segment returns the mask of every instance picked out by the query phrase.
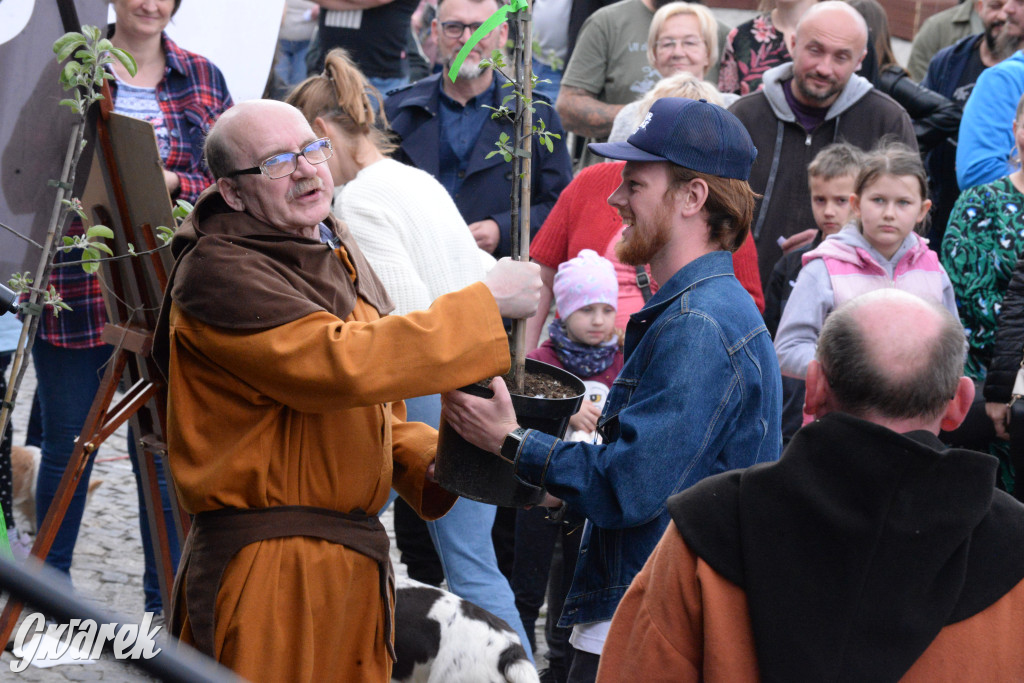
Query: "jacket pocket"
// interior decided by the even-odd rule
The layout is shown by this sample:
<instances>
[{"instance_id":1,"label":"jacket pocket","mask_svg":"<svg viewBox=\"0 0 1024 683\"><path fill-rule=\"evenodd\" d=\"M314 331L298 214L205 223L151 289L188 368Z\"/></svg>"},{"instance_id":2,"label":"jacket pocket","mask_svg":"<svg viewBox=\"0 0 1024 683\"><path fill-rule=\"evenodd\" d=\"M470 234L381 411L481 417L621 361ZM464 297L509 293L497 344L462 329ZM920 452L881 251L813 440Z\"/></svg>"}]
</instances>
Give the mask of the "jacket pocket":
<instances>
[{"instance_id":1,"label":"jacket pocket","mask_svg":"<svg viewBox=\"0 0 1024 683\"><path fill-rule=\"evenodd\" d=\"M621 376L614 381L606 402L605 408L598 422L598 431L605 443L617 440L620 434L619 414L629 403L639 381Z\"/></svg>"}]
</instances>

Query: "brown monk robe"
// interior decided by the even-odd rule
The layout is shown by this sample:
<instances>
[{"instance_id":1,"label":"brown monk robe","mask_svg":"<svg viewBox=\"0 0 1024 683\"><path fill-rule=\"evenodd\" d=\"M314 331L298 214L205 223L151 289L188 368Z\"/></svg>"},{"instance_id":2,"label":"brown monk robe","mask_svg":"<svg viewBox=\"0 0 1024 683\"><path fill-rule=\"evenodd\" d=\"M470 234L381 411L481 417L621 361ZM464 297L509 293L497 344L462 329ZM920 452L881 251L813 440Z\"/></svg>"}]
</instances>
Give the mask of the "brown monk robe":
<instances>
[{"instance_id":1,"label":"brown monk robe","mask_svg":"<svg viewBox=\"0 0 1024 683\"><path fill-rule=\"evenodd\" d=\"M294 535L280 535L288 523L259 512L244 519L267 532L228 559L217 587L218 570L187 545L175 608L183 641L203 646L195 624L210 626L211 654L241 675L255 681L387 681L390 676L390 594L382 599L382 568L354 532L380 527L374 516L362 523L330 518L335 513L375 513L385 502L392 485L424 518L435 519L448 510L456 498L425 479L436 445L436 431L420 423L405 423L403 398L446 391L507 370L509 361L506 337L494 298L482 283L439 298L429 310L400 317L379 317L391 304L345 228L328 219L338 247L282 233L226 206L215 189L205 192L188 223L180 229L172 246L178 258L164 311L169 375L168 443L171 472L186 509L196 514L206 528L240 538L231 526L225 533L221 523L239 521L232 511L302 506ZM191 613L203 600L216 604L212 615ZM215 555L221 540L209 535L205 548ZM188 584L193 576L205 576L198 586Z\"/></svg>"}]
</instances>

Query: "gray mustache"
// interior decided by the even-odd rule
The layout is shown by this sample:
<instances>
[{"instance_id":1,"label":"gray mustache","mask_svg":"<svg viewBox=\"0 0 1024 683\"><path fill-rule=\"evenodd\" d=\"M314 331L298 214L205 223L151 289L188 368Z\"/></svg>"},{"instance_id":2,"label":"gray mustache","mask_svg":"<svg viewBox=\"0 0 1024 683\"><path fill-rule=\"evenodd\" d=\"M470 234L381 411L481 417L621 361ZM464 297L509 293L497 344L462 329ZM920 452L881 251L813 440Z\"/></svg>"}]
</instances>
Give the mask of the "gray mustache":
<instances>
[{"instance_id":1,"label":"gray mustache","mask_svg":"<svg viewBox=\"0 0 1024 683\"><path fill-rule=\"evenodd\" d=\"M294 187L289 190L287 197L290 200L296 198L314 190L322 189L323 185L322 179L318 176L300 180Z\"/></svg>"}]
</instances>

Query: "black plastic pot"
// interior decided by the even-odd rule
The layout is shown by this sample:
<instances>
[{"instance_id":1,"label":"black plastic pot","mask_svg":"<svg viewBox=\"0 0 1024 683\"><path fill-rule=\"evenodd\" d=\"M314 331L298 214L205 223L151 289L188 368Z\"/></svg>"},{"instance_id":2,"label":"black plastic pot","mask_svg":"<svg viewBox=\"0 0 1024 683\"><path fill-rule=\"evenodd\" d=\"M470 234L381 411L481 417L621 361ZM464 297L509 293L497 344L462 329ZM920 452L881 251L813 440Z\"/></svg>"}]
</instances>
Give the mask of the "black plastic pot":
<instances>
[{"instance_id":1,"label":"black plastic pot","mask_svg":"<svg viewBox=\"0 0 1024 683\"><path fill-rule=\"evenodd\" d=\"M441 418L434 476L442 487L461 496L485 503L508 507L516 507L539 504L544 498L545 489L524 483L514 475L512 463L474 446L462 437ZM579 410L585 390L583 382L574 375L560 368L532 359L526 359L526 374L546 374L577 391L574 397L557 399L512 394L512 401L519 424L523 427L537 430L559 437L564 434L569 418ZM494 392L477 384L459 389L477 396L492 397Z\"/></svg>"}]
</instances>

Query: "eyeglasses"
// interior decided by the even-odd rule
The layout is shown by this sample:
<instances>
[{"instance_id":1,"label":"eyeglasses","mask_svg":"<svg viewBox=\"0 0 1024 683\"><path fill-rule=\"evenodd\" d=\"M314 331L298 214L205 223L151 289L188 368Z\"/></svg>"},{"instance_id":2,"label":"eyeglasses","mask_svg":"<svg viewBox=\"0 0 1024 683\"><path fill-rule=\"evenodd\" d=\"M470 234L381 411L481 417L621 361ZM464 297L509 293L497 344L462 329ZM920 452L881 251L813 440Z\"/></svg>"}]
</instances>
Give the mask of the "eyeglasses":
<instances>
[{"instance_id":1,"label":"eyeglasses","mask_svg":"<svg viewBox=\"0 0 1024 683\"><path fill-rule=\"evenodd\" d=\"M333 148L329 139L325 137L314 140L297 152L287 152L275 155L266 159L257 166L228 173L226 177L261 173L271 179L279 179L294 173L297 167L297 159L301 155L311 164L320 164L332 157Z\"/></svg>"},{"instance_id":2,"label":"eyeglasses","mask_svg":"<svg viewBox=\"0 0 1024 683\"><path fill-rule=\"evenodd\" d=\"M459 39L467 28L473 33L482 26L482 22L475 22L470 24L466 24L456 21L447 21L440 24L443 32L445 36L451 39Z\"/></svg>"},{"instance_id":3,"label":"eyeglasses","mask_svg":"<svg viewBox=\"0 0 1024 683\"><path fill-rule=\"evenodd\" d=\"M681 45L687 51L694 51L699 49L703 49L705 44L703 40L699 38L691 38L682 39L666 39L658 41L655 46L656 51L670 51Z\"/></svg>"}]
</instances>

